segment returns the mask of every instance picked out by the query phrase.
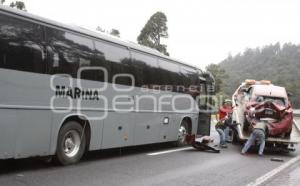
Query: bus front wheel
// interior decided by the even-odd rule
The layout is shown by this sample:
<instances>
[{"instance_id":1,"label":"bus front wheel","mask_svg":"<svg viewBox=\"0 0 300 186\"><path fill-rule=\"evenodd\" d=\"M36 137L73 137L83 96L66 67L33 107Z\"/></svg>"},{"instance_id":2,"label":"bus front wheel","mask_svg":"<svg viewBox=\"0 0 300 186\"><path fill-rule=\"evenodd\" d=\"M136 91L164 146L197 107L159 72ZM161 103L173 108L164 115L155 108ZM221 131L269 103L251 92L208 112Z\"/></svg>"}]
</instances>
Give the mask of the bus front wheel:
<instances>
[{"instance_id":1,"label":"bus front wheel","mask_svg":"<svg viewBox=\"0 0 300 186\"><path fill-rule=\"evenodd\" d=\"M186 136L188 133L188 125L187 121L183 120L180 127L178 131L178 138L177 143L176 141L177 146L185 146L187 144L186 140Z\"/></svg>"},{"instance_id":2,"label":"bus front wheel","mask_svg":"<svg viewBox=\"0 0 300 186\"><path fill-rule=\"evenodd\" d=\"M59 164L64 165L68 165L76 163L81 159L85 151L86 147L86 137L83 129L81 125L77 122L73 121L69 121L64 125L63 126L60 130L58 137L56 156L56 160Z\"/></svg>"}]
</instances>

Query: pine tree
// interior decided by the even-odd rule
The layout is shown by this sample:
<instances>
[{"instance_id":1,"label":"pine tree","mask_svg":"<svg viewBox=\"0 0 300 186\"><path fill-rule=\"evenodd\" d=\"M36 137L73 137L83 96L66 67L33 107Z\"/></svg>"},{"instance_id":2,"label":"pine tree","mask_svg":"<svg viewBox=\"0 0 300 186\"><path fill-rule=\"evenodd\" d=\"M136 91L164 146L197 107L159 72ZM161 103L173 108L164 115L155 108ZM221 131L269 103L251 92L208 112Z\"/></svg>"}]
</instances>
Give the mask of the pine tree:
<instances>
[{"instance_id":1,"label":"pine tree","mask_svg":"<svg viewBox=\"0 0 300 186\"><path fill-rule=\"evenodd\" d=\"M166 55L170 55L167 51L167 46L163 44L161 44L161 38L168 38L168 34L167 19L166 15L162 12L158 12L151 16L151 17L141 31L140 35L138 36L137 40L139 44L153 48L165 54Z\"/></svg>"}]
</instances>

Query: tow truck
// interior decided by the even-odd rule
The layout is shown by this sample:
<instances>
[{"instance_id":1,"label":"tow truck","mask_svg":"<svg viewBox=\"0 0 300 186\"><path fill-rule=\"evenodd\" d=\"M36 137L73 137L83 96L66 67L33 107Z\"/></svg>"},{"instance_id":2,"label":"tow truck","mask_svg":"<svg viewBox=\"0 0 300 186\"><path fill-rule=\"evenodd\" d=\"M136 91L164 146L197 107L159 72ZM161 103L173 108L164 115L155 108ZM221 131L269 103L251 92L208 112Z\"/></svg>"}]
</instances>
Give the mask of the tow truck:
<instances>
[{"instance_id":1,"label":"tow truck","mask_svg":"<svg viewBox=\"0 0 300 186\"><path fill-rule=\"evenodd\" d=\"M254 122L266 122L267 126L266 136L267 136L266 142L267 146L281 150L290 151L294 151L294 145L300 142L300 125L294 120L292 108L286 88L274 85L268 80L264 80L258 81L249 79L244 81L237 89L232 96L232 100L234 107L232 115L232 120L234 128L233 137L233 142L242 142L247 140L251 133Z\"/></svg>"}]
</instances>

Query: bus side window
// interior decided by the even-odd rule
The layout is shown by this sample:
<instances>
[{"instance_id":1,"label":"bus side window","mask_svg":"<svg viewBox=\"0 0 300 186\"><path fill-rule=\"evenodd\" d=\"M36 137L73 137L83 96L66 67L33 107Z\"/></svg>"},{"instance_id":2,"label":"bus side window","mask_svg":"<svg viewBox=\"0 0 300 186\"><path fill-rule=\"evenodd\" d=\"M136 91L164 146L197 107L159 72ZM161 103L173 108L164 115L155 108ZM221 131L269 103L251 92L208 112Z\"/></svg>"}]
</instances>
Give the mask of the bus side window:
<instances>
[{"instance_id":1,"label":"bus side window","mask_svg":"<svg viewBox=\"0 0 300 186\"><path fill-rule=\"evenodd\" d=\"M92 73L88 73L87 71L83 71L82 74L78 74L78 70L82 67L90 67L94 60L94 46L92 40L69 32L57 29L51 28L46 28L46 35L48 46L47 45L48 55L48 63L47 67L49 74L55 74L59 73L64 74L70 74L74 78L81 76L80 78L84 79L95 80Z\"/></svg>"},{"instance_id":2,"label":"bus side window","mask_svg":"<svg viewBox=\"0 0 300 186\"><path fill-rule=\"evenodd\" d=\"M135 75L131 72L135 69L134 68L131 61L130 54L127 48L125 47L103 41L101 43L100 41L95 43L96 44L96 48L98 55L104 55L101 57L103 61L105 58L105 63L110 66L109 75L110 83L115 75L126 74ZM132 79L129 77L122 76L115 79L115 83L114 81L113 83L125 85L132 85Z\"/></svg>"},{"instance_id":3,"label":"bus side window","mask_svg":"<svg viewBox=\"0 0 300 186\"><path fill-rule=\"evenodd\" d=\"M192 67L185 66L181 66L180 68L180 72L182 77L184 80L183 84L187 87L191 86L192 85L198 85L201 83L198 80L198 74L196 70L197 69L190 68Z\"/></svg>"},{"instance_id":4,"label":"bus side window","mask_svg":"<svg viewBox=\"0 0 300 186\"><path fill-rule=\"evenodd\" d=\"M44 63L44 59L45 57L43 52L42 37L43 30L41 25L36 24L28 21L19 19L1 14L0 17L0 68L4 68L9 69L29 72L42 73L46 73L46 67Z\"/></svg>"},{"instance_id":5,"label":"bus side window","mask_svg":"<svg viewBox=\"0 0 300 186\"><path fill-rule=\"evenodd\" d=\"M97 81L104 82L104 81L111 82L111 78L110 76L111 72L110 65L106 60L105 56L105 52L101 46L101 43L99 41L95 41L95 60L91 66L94 67L99 67L103 68L106 71L106 75L105 73L104 71L97 71L95 75L98 77L96 77ZM107 76L106 78L105 75Z\"/></svg>"},{"instance_id":6,"label":"bus side window","mask_svg":"<svg viewBox=\"0 0 300 186\"><path fill-rule=\"evenodd\" d=\"M132 60L134 67L135 65L135 69L134 73L136 78L136 85L139 87L143 86L144 87L153 88L150 86L156 84L158 79L159 79L159 74L157 74L158 67L158 63L157 58L154 57L140 52L135 51L131 51Z\"/></svg>"},{"instance_id":7,"label":"bus side window","mask_svg":"<svg viewBox=\"0 0 300 186\"><path fill-rule=\"evenodd\" d=\"M161 73L161 79L160 84L163 85L170 85L174 88L172 90L176 92L182 92L184 91L183 88L178 89L178 87L182 87L183 83L181 80L183 78L181 78L179 65L176 64L170 61L162 59L159 59L160 72L158 73Z\"/></svg>"}]
</instances>

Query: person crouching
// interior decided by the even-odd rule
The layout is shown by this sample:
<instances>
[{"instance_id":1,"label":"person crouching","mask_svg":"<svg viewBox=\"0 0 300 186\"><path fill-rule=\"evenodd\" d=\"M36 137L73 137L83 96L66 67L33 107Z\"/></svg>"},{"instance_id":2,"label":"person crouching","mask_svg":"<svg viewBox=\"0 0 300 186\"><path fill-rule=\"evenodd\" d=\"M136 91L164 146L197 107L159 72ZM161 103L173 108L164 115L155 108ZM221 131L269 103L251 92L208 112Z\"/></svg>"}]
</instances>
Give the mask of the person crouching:
<instances>
[{"instance_id":1,"label":"person crouching","mask_svg":"<svg viewBox=\"0 0 300 186\"><path fill-rule=\"evenodd\" d=\"M252 146L257 139L260 145L259 148L259 152L258 153L261 157L263 154L263 153L265 145L266 132L267 126L265 122L258 122L253 126L253 130L249 138L245 144L242 150L241 154L245 154L251 146L251 144Z\"/></svg>"},{"instance_id":2,"label":"person crouching","mask_svg":"<svg viewBox=\"0 0 300 186\"><path fill-rule=\"evenodd\" d=\"M220 142L219 146L222 148L227 148L226 141L225 130L227 127L227 123L225 118L223 119L218 121L216 125L215 126L216 131L217 131L220 137Z\"/></svg>"}]
</instances>

